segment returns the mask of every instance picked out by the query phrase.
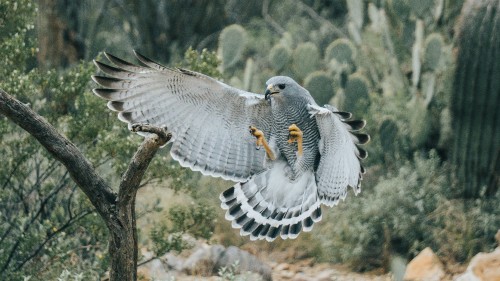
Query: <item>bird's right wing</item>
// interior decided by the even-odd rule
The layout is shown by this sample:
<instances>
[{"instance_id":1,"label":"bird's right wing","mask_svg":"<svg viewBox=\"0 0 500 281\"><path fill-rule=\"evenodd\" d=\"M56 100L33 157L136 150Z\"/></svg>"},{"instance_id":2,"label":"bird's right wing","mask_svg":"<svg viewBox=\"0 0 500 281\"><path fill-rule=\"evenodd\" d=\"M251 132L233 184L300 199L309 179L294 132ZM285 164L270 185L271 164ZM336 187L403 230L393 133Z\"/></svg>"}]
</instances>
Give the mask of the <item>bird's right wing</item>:
<instances>
[{"instance_id":1,"label":"bird's right wing","mask_svg":"<svg viewBox=\"0 0 500 281\"><path fill-rule=\"evenodd\" d=\"M95 94L109 101L107 107L119 113L117 118L131 125L135 123L146 123L160 127L167 127L172 134L171 156L182 165L207 175L216 176L235 181L244 181L252 175L265 169L266 155L264 149L256 150L255 139L249 132L249 126L254 126L263 131L267 138L269 137L271 116L269 104L265 101L263 96L236 89L205 75L189 70L166 68L136 53L137 58L144 65L135 65L108 54L105 56L116 66L112 66L99 62L95 62L99 69L110 76L93 76L94 81L103 87L94 90Z\"/></svg>"},{"instance_id":2,"label":"bird's right wing","mask_svg":"<svg viewBox=\"0 0 500 281\"><path fill-rule=\"evenodd\" d=\"M323 204L330 206L336 205L340 199L345 199L347 192L347 187L351 186L356 194L360 192L360 182L364 169L361 164L360 160L366 158L367 154L365 150L361 149L358 145L365 144L370 140L367 134L352 133L361 129L365 126L365 121L359 120L347 121L352 115L346 112L340 112L334 107L327 105L324 108L316 105L309 105L308 108L310 114L315 117L320 135L319 147L320 159L318 167L316 171L316 178L318 191L318 195Z\"/></svg>"}]
</instances>

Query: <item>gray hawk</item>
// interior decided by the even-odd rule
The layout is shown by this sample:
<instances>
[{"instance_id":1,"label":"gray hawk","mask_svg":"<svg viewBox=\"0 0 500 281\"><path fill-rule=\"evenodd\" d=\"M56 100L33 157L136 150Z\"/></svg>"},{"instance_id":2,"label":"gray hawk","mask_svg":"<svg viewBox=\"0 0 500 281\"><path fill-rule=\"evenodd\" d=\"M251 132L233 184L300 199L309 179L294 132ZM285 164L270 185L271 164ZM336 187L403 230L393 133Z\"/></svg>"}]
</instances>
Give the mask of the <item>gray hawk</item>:
<instances>
[{"instance_id":1,"label":"gray hawk","mask_svg":"<svg viewBox=\"0 0 500 281\"><path fill-rule=\"evenodd\" d=\"M365 121L357 120L350 121L351 113L338 111L334 106L318 106L308 91L289 77L279 76L268 79L265 95L244 91L227 85L203 74L183 69L165 67L135 52L142 65L132 64L109 54L104 54L114 66L95 61L98 68L108 76L92 76L93 80L102 87L93 90L96 95L109 101L107 105L111 110L119 112L117 117L131 128L133 124L143 123L166 128L172 133L170 153L181 165L204 174L237 182L220 195L221 207L227 211L225 216L243 236L249 235L252 240L261 239L272 241L279 236L283 239L296 238L301 231L310 231L315 223L322 219L321 205L333 206L346 197L348 185L352 187L355 194L360 193L360 181L364 172L360 159L367 157L367 152L358 146L369 141L369 135L354 132L365 127Z\"/></svg>"}]
</instances>

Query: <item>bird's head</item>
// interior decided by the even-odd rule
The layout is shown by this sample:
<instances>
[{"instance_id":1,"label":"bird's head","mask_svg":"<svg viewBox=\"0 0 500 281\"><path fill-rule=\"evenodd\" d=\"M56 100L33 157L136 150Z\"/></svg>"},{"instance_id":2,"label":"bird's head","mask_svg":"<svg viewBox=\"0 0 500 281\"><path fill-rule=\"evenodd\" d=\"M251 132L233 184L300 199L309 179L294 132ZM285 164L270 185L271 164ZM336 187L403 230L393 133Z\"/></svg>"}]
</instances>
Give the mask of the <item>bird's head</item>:
<instances>
[{"instance_id":1,"label":"bird's head","mask_svg":"<svg viewBox=\"0 0 500 281\"><path fill-rule=\"evenodd\" d=\"M303 92L308 92L291 78L286 76L276 76L269 79L266 83L265 99L268 100L274 95L277 95L285 97L293 98Z\"/></svg>"}]
</instances>

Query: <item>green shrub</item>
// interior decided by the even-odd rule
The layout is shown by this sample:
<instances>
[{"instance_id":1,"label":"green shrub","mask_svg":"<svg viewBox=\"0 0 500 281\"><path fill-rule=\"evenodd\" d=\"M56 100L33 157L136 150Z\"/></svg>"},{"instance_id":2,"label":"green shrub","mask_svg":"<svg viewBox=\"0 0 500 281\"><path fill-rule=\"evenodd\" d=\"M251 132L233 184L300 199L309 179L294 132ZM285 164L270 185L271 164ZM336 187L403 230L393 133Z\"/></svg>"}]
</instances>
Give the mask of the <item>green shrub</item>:
<instances>
[{"instance_id":1,"label":"green shrub","mask_svg":"<svg viewBox=\"0 0 500 281\"><path fill-rule=\"evenodd\" d=\"M380 179L373 190L365 190L360 197L349 200L348 204L340 204L333 220L328 222L328 237L322 237L327 245L324 249L325 258L330 261L349 263L353 268L361 271L388 265L389 258L392 253L402 254L411 258L423 249L429 246L445 259L455 261L464 261L480 250L491 250L494 245L493 237L500 222L500 206L492 202L466 201L452 197L448 166L442 164L435 150L427 156L415 154L414 159L401 166L396 175L388 174Z\"/></svg>"}]
</instances>

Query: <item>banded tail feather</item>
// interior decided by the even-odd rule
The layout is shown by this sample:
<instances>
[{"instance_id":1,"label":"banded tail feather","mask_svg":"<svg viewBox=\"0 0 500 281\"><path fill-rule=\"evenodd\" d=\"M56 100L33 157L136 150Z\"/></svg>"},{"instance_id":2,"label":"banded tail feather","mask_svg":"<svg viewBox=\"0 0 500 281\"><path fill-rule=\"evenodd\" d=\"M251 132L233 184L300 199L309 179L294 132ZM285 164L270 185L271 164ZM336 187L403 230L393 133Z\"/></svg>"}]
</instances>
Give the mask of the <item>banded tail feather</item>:
<instances>
[{"instance_id":1,"label":"banded tail feather","mask_svg":"<svg viewBox=\"0 0 500 281\"><path fill-rule=\"evenodd\" d=\"M305 174L294 182L291 182L283 176L280 186L276 186L277 181L270 181L269 170L252 177L246 182L236 184L220 194L221 208L226 210L225 218L231 222L233 228L240 229L240 236L250 236L250 240L266 240L270 242L274 240L279 236L283 239L295 239L302 231L307 232L312 230L314 224L322 219L320 200L317 195L315 182L312 174Z\"/></svg>"}]
</instances>

